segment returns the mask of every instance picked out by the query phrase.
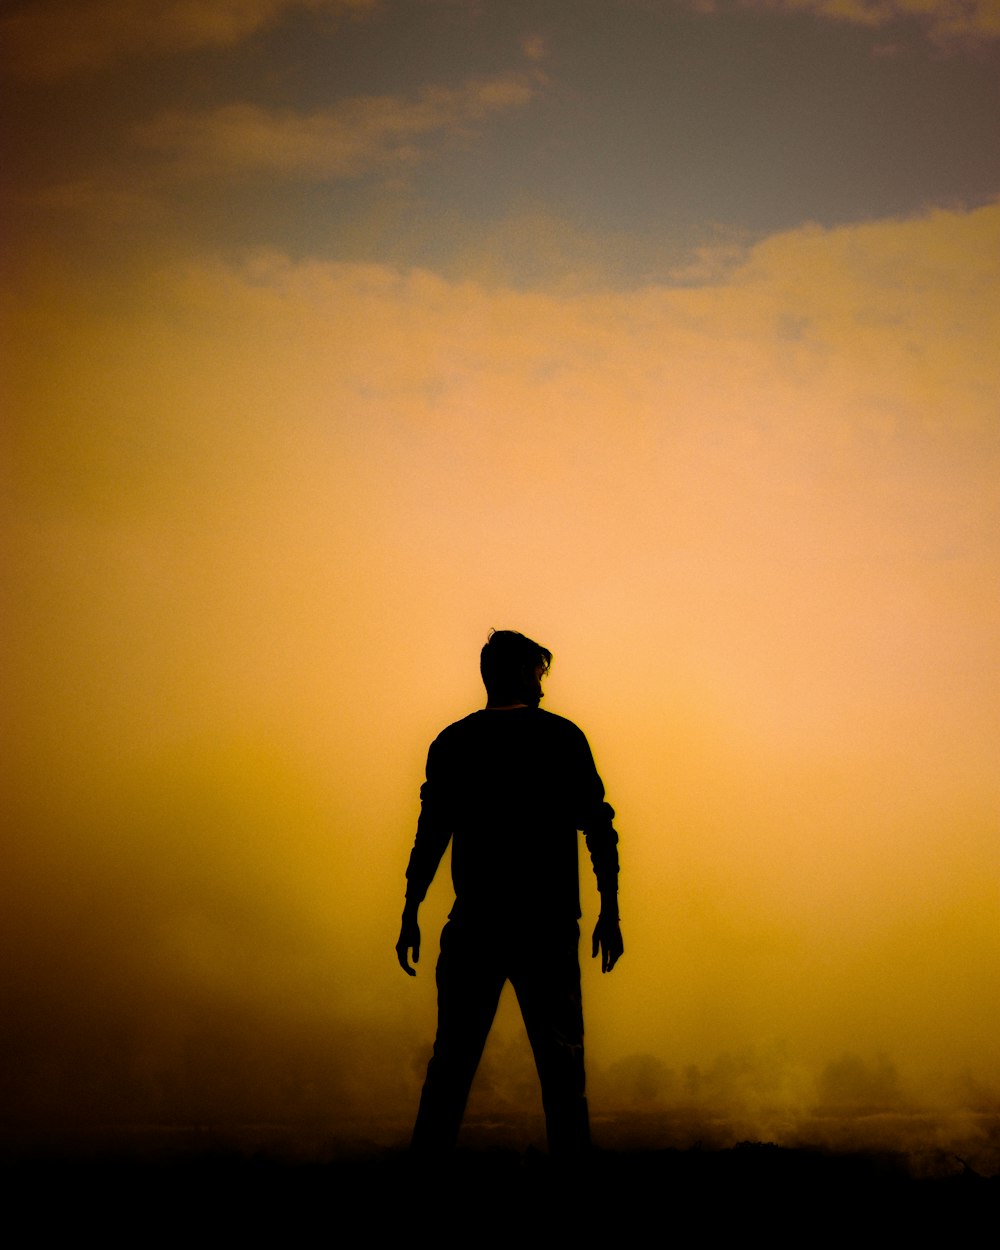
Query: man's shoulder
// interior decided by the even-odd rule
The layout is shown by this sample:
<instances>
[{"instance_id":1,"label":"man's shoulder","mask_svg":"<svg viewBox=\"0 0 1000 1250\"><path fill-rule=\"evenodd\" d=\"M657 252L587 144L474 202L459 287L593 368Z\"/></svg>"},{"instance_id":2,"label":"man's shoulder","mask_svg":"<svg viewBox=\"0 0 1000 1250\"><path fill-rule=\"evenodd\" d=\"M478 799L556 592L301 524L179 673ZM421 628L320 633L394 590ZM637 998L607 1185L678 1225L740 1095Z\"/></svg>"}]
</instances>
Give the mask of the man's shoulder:
<instances>
[{"instance_id":1,"label":"man's shoulder","mask_svg":"<svg viewBox=\"0 0 1000 1250\"><path fill-rule=\"evenodd\" d=\"M438 734L438 738L461 735L472 730L485 713L481 709L471 713L448 725Z\"/></svg>"},{"instance_id":2,"label":"man's shoulder","mask_svg":"<svg viewBox=\"0 0 1000 1250\"><path fill-rule=\"evenodd\" d=\"M450 724L440 731L431 744L432 748L458 743L475 735L477 725L484 713L480 710L472 713Z\"/></svg>"},{"instance_id":3,"label":"man's shoulder","mask_svg":"<svg viewBox=\"0 0 1000 1250\"><path fill-rule=\"evenodd\" d=\"M554 750L565 753L567 757L579 763L584 764L592 759L591 747L584 731L573 720L545 711L543 724L546 731L545 736Z\"/></svg>"},{"instance_id":4,"label":"man's shoulder","mask_svg":"<svg viewBox=\"0 0 1000 1250\"><path fill-rule=\"evenodd\" d=\"M514 709L480 709L450 724L438 734L434 744L449 745L480 737L489 737L498 730L510 730L517 729L556 739L586 741L586 735L572 720L541 708L518 708Z\"/></svg>"},{"instance_id":5,"label":"man's shoulder","mask_svg":"<svg viewBox=\"0 0 1000 1250\"><path fill-rule=\"evenodd\" d=\"M585 736L580 728L572 721L567 718L546 709L539 708L538 711L544 719L541 723L546 727L550 727L550 731L554 733L562 733L568 736Z\"/></svg>"}]
</instances>

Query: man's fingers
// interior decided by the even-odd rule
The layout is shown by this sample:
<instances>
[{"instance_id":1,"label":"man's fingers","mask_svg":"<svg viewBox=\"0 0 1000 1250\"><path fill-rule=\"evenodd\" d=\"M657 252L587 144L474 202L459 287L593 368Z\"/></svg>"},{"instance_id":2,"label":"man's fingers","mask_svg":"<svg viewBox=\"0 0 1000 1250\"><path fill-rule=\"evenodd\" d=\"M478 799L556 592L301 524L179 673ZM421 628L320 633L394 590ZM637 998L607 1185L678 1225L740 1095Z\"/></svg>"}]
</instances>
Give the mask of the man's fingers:
<instances>
[{"instance_id":1,"label":"man's fingers","mask_svg":"<svg viewBox=\"0 0 1000 1250\"><path fill-rule=\"evenodd\" d=\"M592 957L597 957L599 950L601 954L601 965L602 973L612 971L623 951L623 944L619 928L617 923L610 924L603 920L599 920L593 934L592 951Z\"/></svg>"},{"instance_id":2,"label":"man's fingers","mask_svg":"<svg viewBox=\"0 0 1000 1250\"><path fill-rule=\"evenodd\" d=\"M410 976L416 976L416 969L410 966L408 955L411 950L414 964L419 961L421 938L420 930L413 917L408 917L405 911L400 933L395 948L398 962L403 970Z\"/></svg>"},{"instance_id":3,"label":"man's fingers","mask_svg":"<svg viewBox=\"0 0 1000 1250\"><path fill-rule=\"evenodd\" d=\"M617 923L610 924L600 919L593 933L592 957L596 957L600 951L602 973L610 972L615 966L623 951L623 944L619 927Z\"/></svg>"},{"instance_id":4,"label":"man's fingers","mask_svg":"<svg viewBox=\"0 0 1000 1250\"><path fill-rule=\"evenodd\" d=\"M416 975L416 970L410 966L407 956L410 947L401 943L395 947L398 962L403 970L408 975L412 977ZM419 947L413 947L413 956L414 962L418 962L418 953Z\"/></svg>"},{"instance_id":5,"label":"man's fingers","mask_svg":"<svg viewBox=\"0 0 1000 1250\"><path fill-rule=\"evenodd\" d=\"M604 971L610 972L615 966L621 956L624 952L624 948L619 929L612 936L612 942L605 949L605 966Z\"/></svg>"}]
</instances>

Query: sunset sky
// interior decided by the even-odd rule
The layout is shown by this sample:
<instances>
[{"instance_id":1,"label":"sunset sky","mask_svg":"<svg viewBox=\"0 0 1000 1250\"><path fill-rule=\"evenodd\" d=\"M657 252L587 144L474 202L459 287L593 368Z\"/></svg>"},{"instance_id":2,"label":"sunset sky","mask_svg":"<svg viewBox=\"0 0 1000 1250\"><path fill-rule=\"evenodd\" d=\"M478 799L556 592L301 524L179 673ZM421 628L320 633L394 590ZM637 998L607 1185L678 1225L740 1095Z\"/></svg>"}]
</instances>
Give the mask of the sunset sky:
<instances>
[{"instance_id":1,"label":"sunset sky","mask_svg":"<svg viewBox=\"0 0 1000 1250\"><path fill-rule=\"evenodd\" d=\"M1000 681L1000 3L996 0L9 0L0 7L4 68L4 546L9 818L3 876L4 1092L17 1120L410 1117L434 1023L433 962L451 888L443 868L421 916L426 941L416 982L404 978L392 955L428 743L443 726L483 704L477 653L491 627L521 629L555 652L544 704L585 729L619 818L625 957L610 978L584 970L592 1103L640 1098L625 1079L640 1055L662 1075L662 1105L684 1095L753 1116L761 1106L970 1107L1000 1100ZM490 1056L523 1062L516 1017L507 1003ZM584 880L586 929L597 895Z\"/></svg>"}]
</instances>

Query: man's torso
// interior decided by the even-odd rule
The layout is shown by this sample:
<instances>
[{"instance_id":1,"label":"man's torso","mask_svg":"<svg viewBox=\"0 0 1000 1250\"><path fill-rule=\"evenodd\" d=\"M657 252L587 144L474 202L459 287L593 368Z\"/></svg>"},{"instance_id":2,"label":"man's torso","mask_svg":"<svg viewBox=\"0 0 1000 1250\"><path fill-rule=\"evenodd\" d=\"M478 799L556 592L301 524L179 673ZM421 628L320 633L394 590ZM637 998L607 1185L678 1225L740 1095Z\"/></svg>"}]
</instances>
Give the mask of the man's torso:
<instances>
[{"instance_id":1,"label":"man's torso","mask_svg":"<svg viewBox=\"0 0 1000 1250\"><path fill-rule=\"evenodd\" d=\"M534 707L479 711L448 727L435 741L429 753L427 780L422 794L425 814L452 834L452 872L457 901L451 915L457 919L502 915L527 924L558 923L580 917L577 831L603 821L610 827L603 791L585 736L572 722Z\"/></svg>"}]
</instances>

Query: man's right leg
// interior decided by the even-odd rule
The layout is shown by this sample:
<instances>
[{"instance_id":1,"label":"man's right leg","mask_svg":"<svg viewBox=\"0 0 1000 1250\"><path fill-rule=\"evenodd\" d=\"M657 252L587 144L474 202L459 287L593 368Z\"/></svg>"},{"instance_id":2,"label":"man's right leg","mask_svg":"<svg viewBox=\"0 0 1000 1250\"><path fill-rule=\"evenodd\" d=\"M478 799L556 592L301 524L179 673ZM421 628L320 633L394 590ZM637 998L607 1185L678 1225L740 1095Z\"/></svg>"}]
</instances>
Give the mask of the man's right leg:
<instances>
[{"instance_id":1,"label":"man's right leg","mask_svg":"<svg viewBox=\"0 0 1000 1250\"><path fill-rule=\"evenodd\" d=\"M540 1077L550 1156L563 1159L578 1158L590 1148L589 1114L585 1090L583 1019L578 951L579 927L575 923L560 930L536 934L515 960L511 975Z\"/></svg>"},{"instance_id":2,"label":"man's right leg","mask_svg":"<svg viewBox=\"0 0 1000 1250\"><path fill-rule=\"evenodd\" d=\"M410 1148L423 1154L443 1154L454 1148L473 1080L495 1015L506 974L488 936L472 932L450 920L443 930L436 974L438 993L438 1025L433 1054L429 1062Z\"/></svg>"}]
</instances>

